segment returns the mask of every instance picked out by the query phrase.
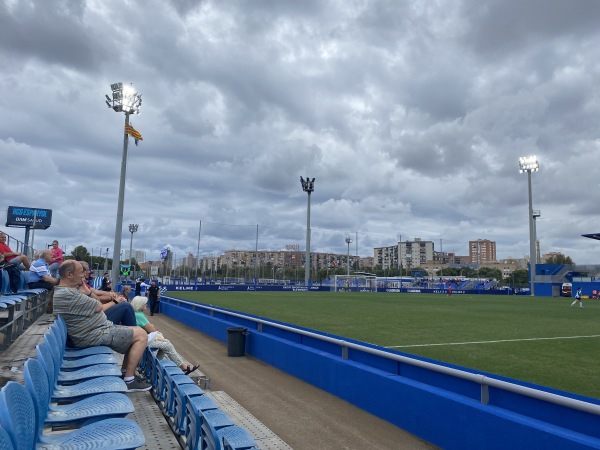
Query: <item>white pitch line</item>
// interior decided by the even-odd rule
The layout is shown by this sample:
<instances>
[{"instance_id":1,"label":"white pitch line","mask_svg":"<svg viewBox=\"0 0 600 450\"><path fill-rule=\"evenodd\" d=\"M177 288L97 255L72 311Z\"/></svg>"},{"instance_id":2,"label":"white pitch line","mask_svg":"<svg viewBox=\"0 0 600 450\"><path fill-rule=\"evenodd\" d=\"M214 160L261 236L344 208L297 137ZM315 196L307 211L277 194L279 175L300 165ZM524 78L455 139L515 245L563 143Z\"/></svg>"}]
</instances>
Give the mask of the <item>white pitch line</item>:
<instances>
[{"instance_id":1,"label":"white pitch line","mask_svg":"<svg viewBox=\"0 0 600 450\"><path fill-rule=\"evenodd\" d=\"M404 345L388 346L385 348L399 348L422 347L434 346L457 345L480 344L497 343L510 342L529 341L548 340L571 339L591 338L595 338L600 337L600 335L590 335L586 336L573 336L551 337L535 338L513 339L502 340L482 341L463 342L447 343L422 344L408 345Z\"/></svg>"}]
</instances>

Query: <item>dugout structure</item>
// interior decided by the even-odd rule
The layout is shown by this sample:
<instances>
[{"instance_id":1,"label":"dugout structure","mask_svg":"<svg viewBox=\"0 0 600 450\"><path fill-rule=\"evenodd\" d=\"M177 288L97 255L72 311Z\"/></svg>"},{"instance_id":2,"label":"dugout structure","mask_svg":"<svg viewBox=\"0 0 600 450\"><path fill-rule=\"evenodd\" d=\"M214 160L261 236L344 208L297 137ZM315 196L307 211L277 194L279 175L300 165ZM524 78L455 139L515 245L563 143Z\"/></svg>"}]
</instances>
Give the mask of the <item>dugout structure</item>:
<instances>
[{"instance_id":1,"label":"dugout structure","mask_svg":"<svg viewBox=\"0 0 600 450\"><path fill-rule=\"evenodd\" d=\"M377 292L377 276L361 275L335 275L332 290L335 292L341 291L346 292Z\"/></svg>"}]
</instances>

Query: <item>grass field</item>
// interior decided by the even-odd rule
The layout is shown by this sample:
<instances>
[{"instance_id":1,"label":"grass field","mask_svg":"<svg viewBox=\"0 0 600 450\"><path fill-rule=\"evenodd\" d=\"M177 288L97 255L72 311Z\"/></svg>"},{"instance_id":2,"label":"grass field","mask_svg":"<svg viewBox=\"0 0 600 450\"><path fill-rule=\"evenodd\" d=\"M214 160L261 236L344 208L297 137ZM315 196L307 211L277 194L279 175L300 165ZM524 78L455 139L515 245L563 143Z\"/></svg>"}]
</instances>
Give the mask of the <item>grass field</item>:
<instances>
[{"instance_id":1,"label":"grass field","mask_svg":"<svg viewBox=\"0 0 600 450\"><path fill-rule=\"evenodd\" d=\"M169 295L249 313L367 342L413 354L552 387L600 399L600 300L586 300L582 310L577 306L570 307L571 299L558 298L516 296L455 295L450 298L444 295L424 294L340 293L316 292L309 293L287 292L174 292Z\"/></svg>"}]
</instances>

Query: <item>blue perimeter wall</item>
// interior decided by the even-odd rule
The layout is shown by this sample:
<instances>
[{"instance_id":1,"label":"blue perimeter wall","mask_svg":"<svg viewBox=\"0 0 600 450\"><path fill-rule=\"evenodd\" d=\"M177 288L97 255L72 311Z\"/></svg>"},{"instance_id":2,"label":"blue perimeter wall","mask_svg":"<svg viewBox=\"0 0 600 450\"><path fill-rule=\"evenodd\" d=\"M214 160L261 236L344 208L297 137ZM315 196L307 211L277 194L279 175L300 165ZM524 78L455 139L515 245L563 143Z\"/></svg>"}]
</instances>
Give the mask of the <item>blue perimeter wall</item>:
<instances>
[{"instance_id":1,"label":"blue perimeter wall","mask_svg":"<svg viewBox=\"0 0 600 450\"><path fill-rule=\"evenodd\" d=\"M234 317L235 312L192 303L163 295L160 311L178 321L226 343L229 327L247 327L246 353L349 402L444 449L522 449L541 448L558 450L600 448L600 416L536 399L502 389L489 387L489 402L484 404L481 400L482 389L480 384L348 347L346 357L340 345L299 334L293 330L283 330L268 324L259 325L250 318ZM600 401L489 374L482 374L493 378L599 405ZM474 373L468 369L419 358L406 354L363 343L345 339L345 342L352 342L392 354L402 355ZM321 335L341 339L336 336L316 333Z\"/></svg>"}]
</instances>

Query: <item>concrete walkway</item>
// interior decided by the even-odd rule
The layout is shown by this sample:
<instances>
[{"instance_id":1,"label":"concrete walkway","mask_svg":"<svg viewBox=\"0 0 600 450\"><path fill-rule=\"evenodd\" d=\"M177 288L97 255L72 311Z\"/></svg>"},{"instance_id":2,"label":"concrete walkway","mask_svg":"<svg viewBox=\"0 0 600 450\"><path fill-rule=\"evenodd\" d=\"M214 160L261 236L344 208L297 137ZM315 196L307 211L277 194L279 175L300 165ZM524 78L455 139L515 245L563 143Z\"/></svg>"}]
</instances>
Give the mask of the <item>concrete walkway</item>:
<instances>
[{"instance_id":1,"label":"concrete walkway","mask_svg":"<svg viewBox=\"0 0 600 450\"><path fill-rule=\"evenodd\" d=\"M200 364L200 370L210 379L212 391L224 391L295 450L380 449L432 449L437 448L391 424L340 399L308 384L252 357L228 357L226 345L161 314L148 318L174 345L181 355L191 363Z\"/></svg>"}]
</instances>

